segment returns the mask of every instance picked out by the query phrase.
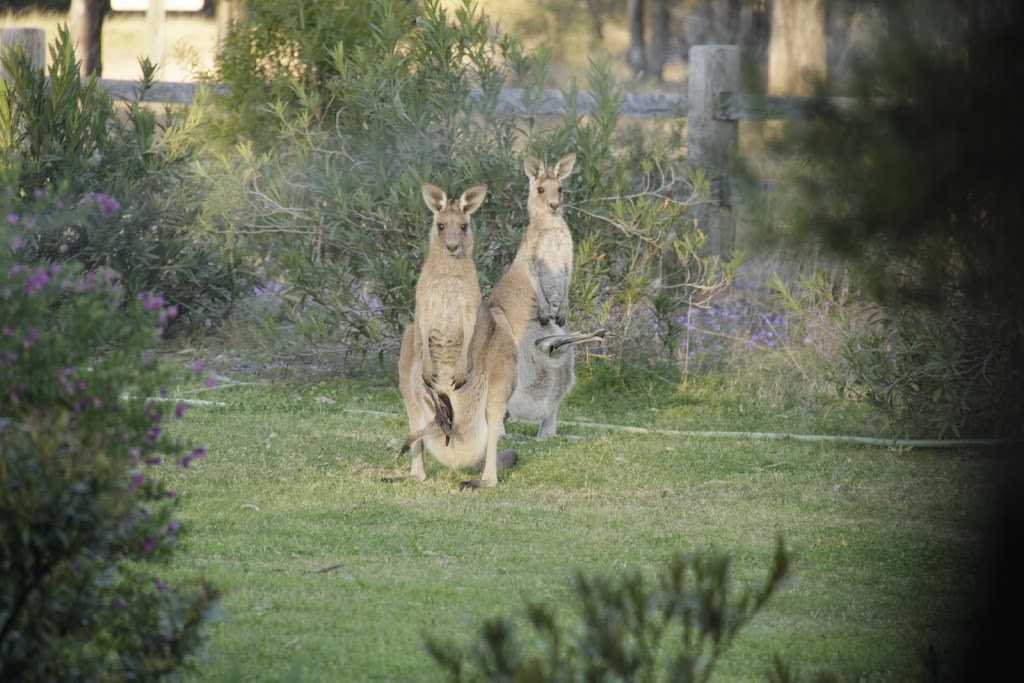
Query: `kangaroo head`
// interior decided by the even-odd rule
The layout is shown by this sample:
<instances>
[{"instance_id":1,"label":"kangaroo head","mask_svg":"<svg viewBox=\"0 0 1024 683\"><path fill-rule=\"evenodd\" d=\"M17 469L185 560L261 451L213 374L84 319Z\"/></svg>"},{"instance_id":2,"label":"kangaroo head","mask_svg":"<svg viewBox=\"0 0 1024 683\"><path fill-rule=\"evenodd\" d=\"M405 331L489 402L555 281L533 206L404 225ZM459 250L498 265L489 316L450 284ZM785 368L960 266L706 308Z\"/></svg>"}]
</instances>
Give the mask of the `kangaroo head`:
<instances>
[{"instance_id":1,"label":"kangaroo head","mask_svg":"<svg viewBox=\"0 0 1024 683\"><path fill-rule=\"evenodd\" d=\"M524 165L525 172L529 178L529 196L527 205L529 217L551 215L559 215L562 209L563 197L563 188L562 181L571 174L576 160L576 154L569 153L548 169L543 162L530 155L526 155Z\"/></svg>"},{"instance_id":2,"label":"kangaroo head","mask_svg":"<svg viewBox=\"0 0 1024 683\"><path fill-rule=\"evenodd\" d=\"M486 195L487 186L483 184L474 186L465 191L457 201L450 201L445 192L439 188L429 183L422 186L422 194L426 204L435 215L430 238L430 249L457 258L472 257L473 249L473 234L470 224L470 217L481 205Z\"/></svg>"}]
</instances>

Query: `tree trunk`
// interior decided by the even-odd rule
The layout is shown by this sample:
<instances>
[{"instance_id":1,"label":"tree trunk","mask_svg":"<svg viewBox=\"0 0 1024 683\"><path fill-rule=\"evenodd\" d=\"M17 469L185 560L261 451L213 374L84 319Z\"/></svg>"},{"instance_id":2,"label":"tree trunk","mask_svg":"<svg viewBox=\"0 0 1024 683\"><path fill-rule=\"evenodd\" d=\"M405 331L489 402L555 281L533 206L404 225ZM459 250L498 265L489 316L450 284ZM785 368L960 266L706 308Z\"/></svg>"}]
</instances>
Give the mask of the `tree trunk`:
<instances>
[{"instance_id":1,"label":"tree trunk","mask_svg":"<svg viewBox=\"0 0 1024 683\"><path fill-rule=\"evenodd\" d=\"M597 0L586 0L587 8L591 18L594 32L597 40L599 41L603 41L603 20L601 10Z\"/></svg>"},{"instance_id":2,"label":"tree trunk","mask_svg":"<svg viewBox=\"0 0 1024 683\"><path fill-rule=\"evenodd\" d=\"M630 68L637 74L643 74L646 70L645 47L644 0L627 0L626 10L627 14L627 21L630 37L630 45L627 55L627 62Z\"/></svg>"},{"instance_id":3,"label":"tree trunk","mask_svg":"<svg viewBox=\"0 0 1024 683\"><path fill-rule=\"evenodd\" d=\"M824 81L827 73L827 63L824 0L772 0L771 31L768 53L768 68L767 91L769 95L804 95L813 94L815 83Z\"/></svg>"},{"instance_id":4,"label":"tree trunk","mask_svg":"<svg viewBox=\"0 0 1024 683\"><path fill-rule=\"evenodd\" d=\"M651 0L651 34L650 57L646 72L657 79L659 83L663 81L664 71L664 66L667 60L669 36L669 9L667 0Z\"/></svg>"},{"instance_id":5,"label":"tree trunk","mask_svg":"<svg viewBox=\"0 0 1024 683\"><path fill-rule=\"evenodd\" d=\"M72 40L79 58L83 75L95 74L102 77L102 26L104 18L110 6L110 0L71 0L69 13L70 19Z\"/></svg>"}]
</instances>

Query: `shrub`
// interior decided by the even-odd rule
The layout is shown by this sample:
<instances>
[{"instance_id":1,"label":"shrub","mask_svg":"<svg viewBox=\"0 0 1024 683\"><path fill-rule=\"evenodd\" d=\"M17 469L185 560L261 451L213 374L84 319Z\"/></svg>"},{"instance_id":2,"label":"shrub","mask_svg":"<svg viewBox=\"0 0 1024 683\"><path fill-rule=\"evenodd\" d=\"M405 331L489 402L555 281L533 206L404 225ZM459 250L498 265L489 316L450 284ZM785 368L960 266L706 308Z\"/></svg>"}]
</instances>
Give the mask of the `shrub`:
<instances>
[{"instance_id":1,"label":"shrub","mask_svg":"<svg viewBox=\"0 0 1024 683\"><path fill-rule=\"evenodd\" d=\"M1020 122L1024 108L1018 100L1005 98L1006 85L1024 78L1024 66L1017 56L1024 25L1024 5L1002 0L980 0L971 3L903 1L874 5L863 19L872 23L872 39L852 53L851 92L862 99L856 117L826 117L788 128L776 149L783 159L796 159L791 172L776 180L779 214L786 216L785 229L798 243L820 242L853 261L863 290L874 305L874 323L845 340L842 361L836 369L840 387L886 411L910 431L940 433L1000 431L1019 435L1024 383L1024 270L1020 265L1024 203L1015 188L1022 185Z\"/></svg>"},{"instance_id":2,"label":"shrub","mask_svg":"<svg viewBox=\"0 0 1024 683\"><path fill-rule=\"evenodd\" d=\"M428 219L418 188L428 180L453 193L478 181L489 185L488 198L476 219L480 236L475 259L485 292L511 261L526 223L523 149L550 161L574 150L578 168L567 184L567 219L577 243L577 264L572 291L571 324L574 328L608 326L618 333L615 344L677 343L676 331L656 322L670 319L691 302L698 304L728 281L731 266L707 255L691 211L706 193L706 181L687 170L678 155L679 132L650 142L636 134L620 138L620 94L603 64L595 64L589 80L594 110L584 115L575 86L568 89L569 112L552 125L539 117L548 53L526 54L517 38L502 34L467 2L449 15L436 0L420 3L413 28L403 2L373 1L374 31L319 36L327 45L313 53L331 61L316 69L331 76L309 80L307 73L275 72L273 93L284 93L269 107L270 127L222 157L208 170L217 188L218 215L207 216L213 229L231 232L243 240L271 287L280 287L283 318L301 333L302 342L362 353L396 351L403 326L411 320L414 285L425 250ZM500 107L502 89L522 86L528 111L517 118ZM252 30L270 15L255 14L243 30ZM339 11L355 12L365 4L353 2ZM309 12L324 11L319 3L310 3ZM324 25L310 13L305 22ZM271 60L269 50L255 61Z\"/></svg>"},{"instance_id":3,"label":"shrub","mask_svg":"<svg viewBox=\"0 0 1024 683\"><path fill-rule=\"evenodd\" d=\"M1008 371L1010 358L994 327L998 322L976 314L961 300L952 300L941 306L926 306L900 300L898 305L879 303L858 287L837 293L829 279L821 272L789 284L776 277L771 287L804 330L805 338L818 349L818 370L840 397L869 405L885 419L891 432L911 437L931 438L992 435L1009 427L1000 419L1006 409L1000 402L1012 394L1013 375Z\"/></svg>"},{"instance_id":4,"label":"shrub","mask_svg":"<svg viewBox=\"0 0 1024 683\"><path fill-rule=\"evenodd\" d=\"M640 574L608 579L578 574L575 580L574 620L570 625L559 621L553 608L529 601L524 609L528 635L511 619L495 616L484 623L476 640L465 647L427 637L428 653L453 681L595 681L608 680L693 682L710 680L717 663L741 630L780 587L789 570L790 557L780 539L769 574L762 586L734 595L728 554L706 553L674 556L654 586Z\"/></svg>"},{"instance_id":5,"label":"shrub","mask_svg":"<svg viewBox=\"0 0 1024 683\"><path fill-rule=\"evenodd\" d=\"M407 2L390 7L375 0L355 0L339 4L336 0L300 0L283 4L275 0L247 0L243 17L232 25L215 60L216 83L224 86L223 95L233 116L229 127L232 133L239 132L258 139L274 124L274 114L267 104L277 102L285 106L299 103L303 93L322 93L328 82L338 77L345 61L336 59L338 50L351 50L355 44L365 43L374 30L382 26L382 19L393 18L411 27L414 8ZM398 16L390 17L385 9L396 9Z\"/></svg>"},{"instance_id":6,"label":"shrub","mask_svg":"<svg viewBox=\"0 0 1024 683\"><path fill-rule=\"evenodd\" d=\"M156 566L170 559L182 526L173 516L176 496L156 474L162 457L185 467L204 453L171 441L162 427L169 409L182 418L185 405L170 408L153 397L166 394L172 374L153 357L154 345L178 310L158 296L143 292L127 300L117 272L104 269L86 271L81 264L25 262L26 235L38 230L62 230L103 221L104 206L114 198L61 208L44 195L31 213L20 212L28 205L19 198L3 197L0 207L0 397L0 678L7 680L155 680L179 667L200 642L200 628L216 594L203 579L168 587L159 577Z\"/></svg>"},{"instance_id":7,"label":"shrub","mask_svg":"<svg viewBox=\"0 0 1024 683\"><path fill-rule=\"evenodd\" d=\"M143 76L134 99L121 103L113 103L94 75L83 79L67 28L62 28L50 50L50 64L46 72L33 68L19 49L3 55L8 81L0 83L0 189L9 190L15 211L30 208L37 190L44 190L69 205L94 196L104 202L102 212L52 230L37 229L27 234L23 258L45 264L79 262L87 272L107 267L117 271L126 297L157 290L181 312L175 322L222 316L229 310L243 277L233 256L210 235L199 236L193 228L207 191L194 174L200 118L195 110L182 120L170 107L164 113L165 124L158 123L157 112L140 102L153 83L154 67L147 61L142 62Z\"/></svg>"}]
</instances>

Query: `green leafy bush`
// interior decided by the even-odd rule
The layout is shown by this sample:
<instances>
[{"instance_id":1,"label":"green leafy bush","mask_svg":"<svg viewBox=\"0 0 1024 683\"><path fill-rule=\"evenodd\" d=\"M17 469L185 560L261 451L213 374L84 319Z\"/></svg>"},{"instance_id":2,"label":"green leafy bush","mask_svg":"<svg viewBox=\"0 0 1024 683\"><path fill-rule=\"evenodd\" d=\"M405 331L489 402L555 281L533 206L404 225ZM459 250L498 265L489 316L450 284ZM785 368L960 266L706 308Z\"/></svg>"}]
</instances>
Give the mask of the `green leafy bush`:
<instances>
[{"instance_id":1,"label":"green leafy bush","mask_svg":"<svg viewBox=\"0 0 1024 683\"><path fill-rule=\"evenodd\" d=\"M146 61L135 100L113 102L94 76L83 79L67 28L62 28L50 50L50 64L46 72L33 68L19 49L4 54L4 67L10 81L0 83L0 188L12 193L8 200L29 209L37 191L52 193L67 205L98 196L104 203L104 211L71 224L27 232L24 258L45 263L81 263L86 271L107 268L116 270L128 298L144 291L158 291L181 311L178 320L200 321L225 315L245 281L235 259L211 234L200 235L193 230L207 191L194 174L200 118L195 110L182 120L169 108L159 123L156 111L140 102L153 83L154 67Z\"/></svg>"},{"instance_id":2,"label":"green leafy bush","mask_svg":"<svg viewBox=\"0 0 1024 683\"><path fill-rule=\"evenodd\" d=\"M727 554L705 553L675 556L653 586L640 573L613 579L578 575L575 580L574 620L569 624L560 621L554 609L531 601L525 606L526 634L514 620L495 616L484 623L476 640L465 647L427 637L428 653L453 681L600 681L604 680L693 682L710 680L718 661L743 628L779 588L789 571L790 557L780 539L768 576L762 586L734 595L730 572L731 558Z\"/></svg>"},{"instance_id":3,"label":"green leafy bush","mask_svg":"<svg viewBox=\"0 0 1024 683\"><path fill-rule=\"evenodd\" d=\"M344 62L336 59L338 50L351 50L353 46L366 42L373 32L383 29L382 20L396 20L408 27L412 25L414 7L403 1L392 6L373 0L355 0L339 4L336 0L299 0L285 4L275 0L248 0L245 4L244 16L233 24L216 56L215 83L226 86L222 95L233 115L229 130L260 138L274 123L274 116L267 103L279 102L286 106L298 103L303 92L321 93L329 81L337 78ZM396 15L389 16L389 10L395 10Z\"/></svg>"},{"instance_id":4,"label":"green leafy bush","mask_svg":"<svg viewBox=\"0 0 1024 683\"><path fill-rule=\"evenodd\" d=\"M999 402L1012 393L1013 374L1008 371L1010 359L991 320L979 316L961 301L953 300L941 307L917 305L903 301L898 305L885 305L864 294L862 287L838 289L823 272L788 283L777 277L771 285L779 299L792 315L791 323L802 328L790 332L814 345L819 373L841 397L871 406L887 421L890 432L910 437L988 436L1006 429L1000 418L1006 407Z\"/></svg>"},{"instance_id":5,"label":"green leafy bush","mask_svg":"<svg viewBox=\"0 0 1024 683\"><path fill-rule=\"evenodd\" d=\"M107 198L66 207L45 195L29 203L7 195L0 199L0 456L0 678L7 680L155 680L178 668L200 643L200 628L217 594L203 579L168 587L159 577L156 567L170 559L182 526L174 517L175 494L157 475L164 457L185 468L205 453L173 442L162 428L170 413L182 419L186 405L170 406L153 397L166 395L172 372L155 361L154 345L178 311L159 296L143 292L126 299L118 274L108 269L86 270L78 263L44 263L24 259L31 235L40 230L60 231L103 222Z\"/></svg>"},{"instance_id":6,"label":"green leafy bush","mask_svg":"<svg viewBox=\"0 0 1024 683\"><path fill-rule=\"evenodd\" d=\"M825 117L790 128L774 150L792 166L777 182L771 219L800 244L820 242L852 261L862 289L874 305L872 323L845 339L841 362L834 368L840 388L887 411L905 430L918 433L1020 433L1024 394L1024 270L1021 265L1024 195L1014 189L1022 185L1020 123L1024 110L1019 100L1005 97L1006 85L1024 79L1024 66L1017 57L1024 24L1024 4L995 0L927 2L903 0L871 6L865 17L873 37L852 54L851 94L860 97L860 108L854 117Z\"/></svg>"},{"instance_id":7,"label":"green leafy bush","mask_svg":"<svg viewBox=\"0 0 1024 683\"><path fill-rule=\"evenodd\" d=\"M277 70L272 80L279 97L265 110L273 116L259 135L222 154L207 170L217 193L211 204L220 212L206 216L210 229L233 234L262 271L266 289L279 295L282 322L299 330L301 343L363 353L396 351L403 326L411 319L415 281L424 255L429 218L422 204L420 185L427 180L453 193L478 181L489 185L488 199L475 218L479 233L476 261L485 292L513 259L526 223L524 150L551 161L573 150L579 168L567 182L567 219L578 245L569 324L576 328L606 326L618 334L613 345L645 344L657 339L670 349L678 340L678 329L658 322L672 321L689 303L698 303L727 282L733 266L707 256L691 211L706 193L706 182L679 159L679 131L650 141L640 134L621 136L621 96L604 65L595 64L590 77L591 111L585 114L575 87L567 90L568 114L552 122L540 117L547 52L528 55L516 38L503 34L467 2L450 14L434 0L419 4L414 25L403 2L375 0L347 4L335 13L367 11L373 16L373 31L317 35L324 49L302 48L331 61L315 68L329 76L310 80L303 74ZM521 87L527 111L511 114L502 104L502 89ZM272 15L253 14L243 30L252 32ZM325 10L320 3L310 3L304 21L323 27L311 13ZM270 46L255 61L271 60Z\"/></svg>"}]
</instances>

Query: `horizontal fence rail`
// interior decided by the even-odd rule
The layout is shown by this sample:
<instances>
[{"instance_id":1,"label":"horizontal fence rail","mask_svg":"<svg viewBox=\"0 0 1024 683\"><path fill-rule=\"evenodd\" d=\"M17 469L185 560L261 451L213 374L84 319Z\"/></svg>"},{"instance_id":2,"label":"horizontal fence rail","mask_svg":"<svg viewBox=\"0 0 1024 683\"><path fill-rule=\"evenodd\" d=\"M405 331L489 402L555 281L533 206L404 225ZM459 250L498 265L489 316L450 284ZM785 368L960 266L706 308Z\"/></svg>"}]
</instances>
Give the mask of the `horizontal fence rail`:
<instances>
[{"instance_id":1,"label":"horizontal fence rail","mask_svg":"<svg viewBox=\"0 0 1024 683\"><path fill-rule=\"evenodd\" d=\"M502 90L498 96L497 109L500 113L518 115L532 112L538 115L550 116L565 115L569 109L568 99L562 90L545 89L538 96L535 92L520 88L508 88ZM669 92L650 92L646 93L629 93L624 95L620 113L627 118L643 118L663 116L685 116L689 108L688 98L685 94ZM154 103L191 104L203 84L192 82L162 82L156 81L144 95L141 101ZM131 80L100 79L99 84L115 99L136 99L140 89L140 82ZM585 114L593 112L596 107L595 98L588 92L582 91L577 94L576 105L579 112ZM217 92L224 92L224 86L207 86ZM479 89L473 92L478 98L482 94ZM533 98L540 99L536 103Z\"/></svg>"},{"instance_id":2,"label":"horizontal fence rail","mask_svg":"<svg viewBox=\"0 0 1024 683\"><path fill-rule=\"evenodd\" d=\"M730 254L735 246L735 218L732 211L732 179L739 156L739 121L831 119L866 120L878 102L846 97L769 97L744 94L740 64L741 48L730 45L696 45L689 49L689 72L686 92L660 92L628 93L623 95L619 113L623 118L646 118L667 117L686 118L686 156L690 165L705 172L712 190L711 200L702 205L700 219L708 232L710 249L717 254ZM563 90L508 88L497 93L497 112L512 115L560 116L568 113L574 100L576 113L585 115L596 111L596 100L589 92L581 91L568 94ZM100 79L99 83L115 99L183 105L193 103L203 87L222 92L226 86L188 83L155 82L143 93L140 81ZM0 51L18 44L42 70L45 66L45 53L42 29L2 29L0 33Z\"/></svg>"}]
</instances>

